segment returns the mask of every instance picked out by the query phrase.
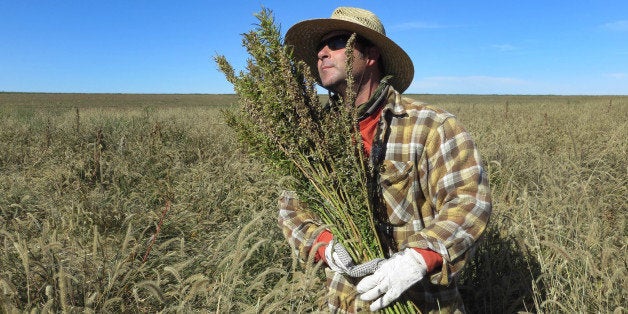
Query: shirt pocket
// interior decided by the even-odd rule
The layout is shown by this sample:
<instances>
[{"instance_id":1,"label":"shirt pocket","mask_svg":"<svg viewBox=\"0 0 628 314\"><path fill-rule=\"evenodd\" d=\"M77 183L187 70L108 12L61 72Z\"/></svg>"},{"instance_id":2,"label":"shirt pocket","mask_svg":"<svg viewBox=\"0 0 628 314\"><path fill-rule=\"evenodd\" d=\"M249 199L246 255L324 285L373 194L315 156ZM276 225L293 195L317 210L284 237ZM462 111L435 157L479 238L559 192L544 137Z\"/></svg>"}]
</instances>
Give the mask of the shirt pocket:
<instances>
[{"instance_id":1,"label":"shirt pocket","mask_svg":"<svg viewBox=\"0 0 628 314\"><path fill-rule=\"evenodd\" d=\"M395 226L404 224L413 219L414 205L413 193L415 182L413 174L414 172L414 162L405 162L388 160L384 160L381 166L380 171L379 183L381 187L383 199L387 212L389 223Z\"/></svg>"}]
</instances>

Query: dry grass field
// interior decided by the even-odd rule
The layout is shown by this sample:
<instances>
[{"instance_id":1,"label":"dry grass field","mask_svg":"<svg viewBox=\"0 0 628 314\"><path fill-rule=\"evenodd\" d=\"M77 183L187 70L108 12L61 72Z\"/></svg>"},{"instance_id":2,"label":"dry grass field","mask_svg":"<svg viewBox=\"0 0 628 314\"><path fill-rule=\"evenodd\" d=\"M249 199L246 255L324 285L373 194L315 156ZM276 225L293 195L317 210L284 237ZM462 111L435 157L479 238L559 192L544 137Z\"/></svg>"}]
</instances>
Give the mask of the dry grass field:
<instances>
[{"instance_id":1,"label":"dry grass field","mask_svg":"<svg viewBox=\"0 0 628 314\"><path fill-rule=\"evenodd\" d=\"M321 270L300 268L294 261L276 223L276 200L285 180L238 147L233 132L226 126L221 112L237 102L234 95L0 94L0 312L213 312L218 313L313 312L324 306ZM417 99L440 106L457 115L474 136L490 173L495 208L488 231L472 262L459 279L467 308L472 313L628 313L628 230L626 222L628 198L628 96L501 96L411 95Z\"/></svg>"}]
</instances>

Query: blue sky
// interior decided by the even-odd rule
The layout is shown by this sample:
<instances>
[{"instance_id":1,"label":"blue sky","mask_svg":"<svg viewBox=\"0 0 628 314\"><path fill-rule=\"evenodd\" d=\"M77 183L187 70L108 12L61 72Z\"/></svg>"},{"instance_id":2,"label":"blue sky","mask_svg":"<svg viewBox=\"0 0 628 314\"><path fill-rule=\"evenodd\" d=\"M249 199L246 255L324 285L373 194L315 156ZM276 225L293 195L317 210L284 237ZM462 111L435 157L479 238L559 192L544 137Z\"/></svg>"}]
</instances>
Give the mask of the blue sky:
<instances>
[{"instance_id":1,"label":"blue sky","mask_svg":"<svg viewBox=\"0 0 628 314\"><path fill-rule=\"evenodd\" d=\"M248 56L241 45L241 34L252 29L256 20L254 15L263 6L272 10L283 33L293 24L304 19L328 17L336 6L359 6L375 12L383 21L388 35L407 51L415 64L415 78L407 93L452 94L613 94L628 95L628 0L607 0L453 1L449 0L367 1L162 1L7 1L0 1L0 91L37 92L126 93L234 93L212 59L217 54L224 55L238 69L242 69Z\"/></svg>"}]
</instances>

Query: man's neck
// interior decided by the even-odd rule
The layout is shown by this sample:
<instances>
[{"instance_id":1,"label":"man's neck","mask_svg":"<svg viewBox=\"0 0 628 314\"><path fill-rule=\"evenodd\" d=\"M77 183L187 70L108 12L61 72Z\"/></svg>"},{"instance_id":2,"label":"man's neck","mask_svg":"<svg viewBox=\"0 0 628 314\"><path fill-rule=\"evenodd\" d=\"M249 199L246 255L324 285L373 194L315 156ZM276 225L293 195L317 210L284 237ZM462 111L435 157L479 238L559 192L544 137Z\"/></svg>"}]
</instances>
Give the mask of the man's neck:
<instances>
[{"instance_id":1,"label":"man's neck","mask_svg":"<svg viewBox=\"0 0 628 314\"><path fill-rule=\"evenodd\" d=\"M355 101L354 106L358 106L368 101L372 96L375 91L379 85L379 80L372 80L360 86L358 91L357 92Z\"/></svg>"},{"instance_id":2,"label":"man's neck","mask_svg":"<svg viewBox=\"0 0 628 314\"><path fill-rule=\"evenodd\" d=\"M379 75L372 77L375 79L369 79L368 81L364 82L360 85L358 87L356 94L354 105L358 106L368 101L372 96L378 87L380 83L380 79ZM341 99L346 99L346 94L347 93L343 92L338 94L343 98ZM340 88L343 89L345 88Z\"/></svg>"}]
</instances>

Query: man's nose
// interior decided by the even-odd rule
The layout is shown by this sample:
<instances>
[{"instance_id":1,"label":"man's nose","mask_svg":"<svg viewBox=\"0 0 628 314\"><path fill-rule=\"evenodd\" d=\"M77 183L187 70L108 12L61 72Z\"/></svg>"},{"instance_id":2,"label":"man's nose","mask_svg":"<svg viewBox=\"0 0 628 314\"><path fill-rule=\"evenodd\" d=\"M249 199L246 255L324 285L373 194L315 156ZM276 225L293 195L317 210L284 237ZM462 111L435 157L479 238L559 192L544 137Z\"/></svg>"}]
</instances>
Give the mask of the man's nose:
<instances>
[{"instance_id":1,"label":"man's nose","mask_svg":"<svg viewBox=\"0 0 628 314\"><path fill-rule=\"evenodd\" d=\"M317 55L318 59L322 60L323 59L327 57L329 57L329 51L330 51L328 47L327 46L323 46L318 52Z\"/></svg>"}]
</instances>

